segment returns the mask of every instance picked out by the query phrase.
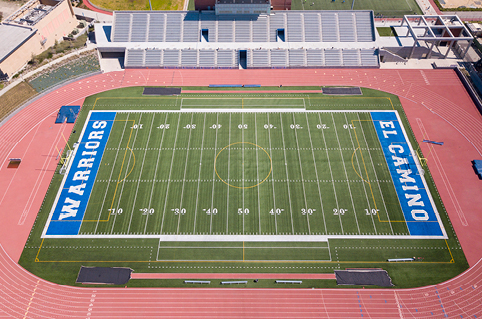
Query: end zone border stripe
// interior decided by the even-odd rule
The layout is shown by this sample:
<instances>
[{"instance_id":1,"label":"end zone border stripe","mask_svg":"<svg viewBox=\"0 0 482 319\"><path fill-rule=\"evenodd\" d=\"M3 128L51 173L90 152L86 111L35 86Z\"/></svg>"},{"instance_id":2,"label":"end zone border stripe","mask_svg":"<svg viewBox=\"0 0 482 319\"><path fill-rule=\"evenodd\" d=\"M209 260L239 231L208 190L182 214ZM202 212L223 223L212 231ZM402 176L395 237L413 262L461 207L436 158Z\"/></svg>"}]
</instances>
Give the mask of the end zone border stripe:
<instances>
[{"instance_id":1,"label":"end zone border stripe","mask_svg":"<svg viewBox=\"0 0 482 319\"><path fill-rule=\"evenodd\" d=\"M71 162L65 175L50 214L49 219L43 232L42 237L46 235L77 235L79 231L102 158L107 142L109 138L116 112L103 112L101 113L90 111L77 145L73 153L74 158Z\"/></svg>"},{"instance_id":2,"label":"end zone border stripe","mask_svg":"<svg viewBox=\"0 0 482 319\"><path fill-rule=\"evenodd\" d=\"M410 143L396 111L383 112L370 112L387 163L396 191L404 216L408 229L411 236L447 236L439 215L424 178L419 172L420 163L415 159L413 149Z\"/></svg>"}]
</instances>

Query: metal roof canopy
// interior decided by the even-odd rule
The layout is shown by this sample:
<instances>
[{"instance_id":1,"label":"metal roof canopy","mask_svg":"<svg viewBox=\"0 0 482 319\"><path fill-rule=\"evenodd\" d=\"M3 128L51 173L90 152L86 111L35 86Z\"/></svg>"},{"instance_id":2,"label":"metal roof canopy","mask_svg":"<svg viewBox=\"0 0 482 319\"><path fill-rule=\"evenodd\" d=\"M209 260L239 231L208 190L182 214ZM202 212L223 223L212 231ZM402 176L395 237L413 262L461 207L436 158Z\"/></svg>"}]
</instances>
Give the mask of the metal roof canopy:
<instances>
[{"instance_id":1,"label":"metal roof canopy","mask_svg":"<svg viewBox=\"0 0 482 319\"><path fill-rule=\"evenodd\" d=\"M405 15L402 21L401 26L402 26L406 23L408 30L406 36L411 35L415 41L409 57L411 59L416 45L420 45L418 40L422 40L432 44L429 55L426 58L430 58L434 46L439 46L441 42L445 42L450 43L445 54L444 58L446 58L454 43L461 40L470 42L463 54L462 58L464 58L474 38L457 15Z\"/></svg>"}]
</instances>

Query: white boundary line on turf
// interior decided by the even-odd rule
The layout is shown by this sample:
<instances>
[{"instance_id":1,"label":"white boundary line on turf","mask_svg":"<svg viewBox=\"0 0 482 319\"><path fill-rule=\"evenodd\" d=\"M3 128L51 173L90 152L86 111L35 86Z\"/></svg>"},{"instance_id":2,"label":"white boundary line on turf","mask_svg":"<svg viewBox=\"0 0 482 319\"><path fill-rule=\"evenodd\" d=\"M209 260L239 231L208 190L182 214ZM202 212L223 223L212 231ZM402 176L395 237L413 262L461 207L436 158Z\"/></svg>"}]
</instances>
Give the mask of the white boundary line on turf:
<instances>
[{"instance_id":1,"label":"white boundary line on turf","mask_svg":"<svg viewBox=\"0 0 482 319\"><path fill-rule=\"evenodd\" d=\"M261 109L263 108L243 109L236 108L234 109L223 109L197 108L199 109L192 108L194 109L172 110L106 110L95 110L89 112L104 112L108 113L113 112L121 113L119 112L140 113L206 113L339 113L354 112L358 113L369 112L374 112L374 110L305 110L301 108L283 108ZM376 110L376 112L398 112L393 110Z\"/></svg>"},{"instance_id":2,"label":"white boundary line on turf","mask_svg":"<svg viewBox=\"0 0 482 319\"><path fill-rule=\"evenodd\" d=\"M45 235L46 231L61 192L58 192L55 201L41 237L42 238L158 238L165 241L325 241L329 239L435 239L448 238L433 200L431 193L427 192L443 234L443 236L422 236L400 235L158 235L60 235ZM333 111L327 110L317 110L311 111L296 109L292 110L286 109L281 109L276 111L272 110L254 110L260 113L288 112L303 113L332 113L361 112L371 112L373 111L355 110L337 110ZM128 113L181 113L184 111L174 110L133 110ZM92 112L127 112L124 110L96 110L94 111L90 110L78 141L81 141L84 133ZM400 125L405 138L413 155L414 153L413 148L407 136L404 126ZM242 109L236 109L230 110L224 109L223 111L234 113L247 112ZM398 120L403 124L397 111L391 110L376 111L379 112L395 112ZM59 189L62 189L71 165L67 169L66 173ZM422 176L422 181L427 189L428 189L424 176ZM209 113L207 109L200 109L199 112L205 113ZM416 164L420 165L418 158L414 158ZM252 109L247 111L249 113L254 113ZM72 155L75 156L77 147ZM219 112L218 108L213 110ZM269 237L264 240L263 237Z\"/></svg>"},{"instance_id":3,"label":"white boundary line on turf","mask_svg":"<svg viewBox=\"0 0 482 319\"><path fill-rule=\"evenodd\" d=\"M326 241L330 239L445 239L441 236L422 236L400 235L317 235L46 235L41 238L76 238L97 239L101 239L105 238L109 239L113 238L130 239L155 238L163 241L204 242L202 241L213 242L221 241L219 242L239 242L246 241L269 242L311 242Z\"/></svg>"}]
</instances>

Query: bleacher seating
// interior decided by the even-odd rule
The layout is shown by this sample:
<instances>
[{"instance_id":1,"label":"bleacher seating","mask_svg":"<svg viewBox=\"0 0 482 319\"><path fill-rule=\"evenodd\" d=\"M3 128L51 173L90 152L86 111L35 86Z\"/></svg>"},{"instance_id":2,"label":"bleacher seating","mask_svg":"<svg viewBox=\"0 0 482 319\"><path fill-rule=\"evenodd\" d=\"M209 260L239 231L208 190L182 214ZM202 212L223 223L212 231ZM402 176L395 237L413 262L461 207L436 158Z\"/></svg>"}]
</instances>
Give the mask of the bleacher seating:
<instances>
[{"instance_id":1,"label":"bleacher seating","mask_svg":"<svg viewBox=\"0 0 482 319\"><path fill-rule=\"evenodd\" d=\"M268 18L265 16L258 16L257 19L252 20L252 42L268 42L268 32L267 30L268 26L267 21L268 23Z\"/></svg>"},{"instance_id":2,"label":"bleacher seating","mask_svg":"<svg viewBox=\"0 0 482 319\"><path fill-rule=\"evenodd\" d=\"M303 32L302 15L301 13L294 13L296 14L291 14L287 15L287 41L292 42L303 42L303 37L302 30Z\"/></svg>"},{"instance_id":3,"label":"bleacher seating","mask_svg":"<svg viewBox=\"0 0 482 319\"><path fill-rule=\"evenodd\" d=\"M150 42L163 42L164 40L165 22L165 14L161 13L150 14L148 33L149 32L147 41Z\"/></svg>"},{"instance_id":4,"label":"bleacher seating","mask_svg":"<svg viewBox=\"0 0 482 319\"><path fill-rule=\"evenodd\" d=\"M178 67L179 65L179 50L175 50L169 49L168 50L164 50L163 57L163 66L172 67Z\"/></svg>"},{"instance_id":5,"label":"bleacher seating","mask_svg":"<svg viewBox=\"0 0 482 319\"><path fill-rule=\"evenodd\" d=\"M113 42L149 43L149 47L127 46L125 67L176 67L235 68L239 67L239 50L247 50L246 68L310 67L379 67L378 50L369 47L374 47L373 17L371 11L276 11L269 15L216 15L211 12L169 12L153 11L151 12L115 12L112 35ZM247 46L230 44L229 49L221 49L221 45L205 44L206 40L212 43L247 43ZM352 48L339 42L353 43L358 42L368 42L365 48ZM288 42L274 49L277 45L265 43L278 41ZM173 49L172 42L181 42L177 49ZM278 29L282 31L278 39Z\"/></svg>"},{"instance_id":6,"label":"bleacher seating","mask_svg":"<svg viewBox=\"0 0 482 319\"><path fill-rule=\"evenodd\" d=\"M225 15L227 16L217 16L218 20L218 37L217 42L233 42L234 40L234 16L230 15Z\"/></svg>"},{"instance_id":7,"label":"bleacher seating","mask_svg":"<svg viewBox=\"0 0 482 319\"><path fill-rule=\"evenodd\" d=\"M127 65L136 65L134 66L140 65L144 65L144 58L145 50L133 49L129 49L128 51L127 49L125 63Z\"/></svg>"},{"instance_id":8,"label":"bleacher seating","mask_svg":"<svg viewBox=\"0 0 482 319\"><path fill-rule=\"evenodd\" d=\"M152 50L146 50L145 57L145 62L144 66L149 67L157 67L161 66L161 62L162 50L154 49Z\"/></svg>"},{"instance_id":9,"label":"bleacher seating","mask_svg":"<svg viewBox=\"0 0 482 319\"><path fill-rule=\"evenodd\" d=\"M146 42L147 22L149 16L142 13L136 13L132 15L132 28L131 33L130 42Z\"/></svg>"},{"instance_id":10,"label":"bleacher seating","mask_svg":"<svg viewBox=\"0 0 482 319\"><path fill-rule=\"evenodd\" d=\"M304 13L305 36L305 41L308 42L320 42L321 38L321 33L320 29L321 25L320 15L317 13Z\"/></svg>"},{"instance_id":11,"label":"bleacher seating","mask_svg":"<svg viewBox=\"0 0 482 319\"><path fill-rule=\"evenodd\" d=\"M271 67L286 67L288 66L287 59L287 50L283 49L274 49L276 50L271 50Z\"/></svg>"},{"instance_id":12,"label":"bleacher seating","mask_svg":"<svg viewBox=\"0 0 482 319\"><path fill-rule=\"evenodd\" d=\"M243 17L240 19L235 19L235 42L251 42L251 19L248 18L250 17Z\"/></svg>"},{"instance_id":13,"label":"bleacher seating","mask_svg":"<svg viewBox=\"0 0 482 319\"><path fill-rule=\"evenodd\" d=\"M183 21L183 16L179 14L175 13L167 13L166 16L167 21L166 22L166 31L165 42L181 42L181 30L182 26L181 22Z\"/></svg>"},{"instance_id":14,"label":"bleacher seating","mask_svg":"<svg viewBox=\"0 0 482 319\"><path fill-rule=\"evenodd\" d=\"M212 13L184 12L115 12L112 42L199 42L201 30L208 29L209 42L277 42L277 29L283 29L285 34L285 41L294 42L371 42L375 40L374 35L372 13L368 11L318 11L304 12L298 11L284 12L276 11L269 15L216 15Z\"/></svg>"},{"instance_id":15,"label":"bleacher seating","mask_svg":"<svg viewBox=\"0 0 482 319\"><path fill-rule=\"evenodd\" d=\"M337 49L325 49L324 52L325 62L325 66L334 67L342 66L342 59L341 50Z\"/></svg>"},{"instance_id":16,"label":"bleacher seating","mask_svg":"<svg viewBox=\"0 0 482 319\"><path fill-rule=\"evenodd\" d=\"M186 14L184 18L183 35L182 42L199 42L200 37L199 24L199 13L194 11L191 11Z\"/></svg>"},{"instance_id":17,"label":"bleacher seating","mask_svg":"<svg viewBox=\"0 0 482 319\"><path fill-rule=\"evenodd\" d=\"M113 31L112 41L117 42L128 42L129 40L131 21L131 13L115 12L114 18Z\"/></svg>"},{"instance_id":18,"label":"bleacher seating","mask_svg":"<svg viewBox=\"0 0 482 319\"><path fill-rule=\"evenodd\" d=\"M325 42L338 42L339 40L338 33L339 35L338 28L338 21L336 12L335 14L331 12L323 12L322 11L321 16L322 41Z\"/></svg>"},{"instance_id":19,"label":"bleacher seating","mask_svg":"<svg viewBox=\"0 0 482 319\"><path fill-rule=\"evenodd\" d=\"M232 50L221 50L221 49L217 51L217 66L221 68L230 68L235 67L234 60L234 53L236 53Z\"/></svg>"},{"instance_id":20,"label":"bleacher seating","mask_svg":"<svg viewBox=\"0 0 482 319\"><path fill-rule=\"evenodd\" d=\"M342 49L343 65L346 66L360 66L359 57L359 50L355 49L344 49L343 51Z\"/></svg>"},{"instance_id":21,"label":"bleacher seating","mask_svg":"<svg viewBox=\"0 0 482 319\"><path fill-rule=\"evenodd\" d=\"M192 49L185 49L181 50L181 63L182 67L196 67L198 58L197 56L198 54L198 50Z\"/></svg>"},{"instance_id":22,"label":"bleacher seating","mask_svg":"<svg viewBox=\"0 0 482 319\"><path fill-rule=\"evenodd\" d=\"M290 50L289 51L289 66L292 67L301 67L305 66L305 55L306 53L304 49L292 49Z\"/></svg>"},{"instance_id":23,"label":"bleacher seating","mask_svg":"<svg viewBox=\"0 0 482 319\"><path fill-rule=\"evenodd\" d=\"M361 65L364 66L377 66L379 65L378 54L377 50L371 49L361 49L360 51L360 55Z\"/></svg>"},{"instance_id":24,"label":"bleacher seating","mask_svg":"<svg viewBox=\"0 0 482 319\"><path fill-rule=\"evenodd\" d=\"M343 42L354 42L356 41L355 34L355 23L354 18L355 14L350 11L344 11L338 13L338 21L340 41Z\"/></svg>"},{"instance_id":25,"label":"bleacher seating","mask_svg":"<svg viewBox=\"0 0 482 319\"><path fill-rule=\"evenodd\" d=\"M257 49L253 50L250 50L252 54L252 66L255 67L269 67L270 63L269 58L269 50L265 49Z\"/></svg>"},{"instance_id":26,"label":"bleacher seating","mask_svg":"<svg viewBox=\"0 0 482 319\"><path fill-rule=\"evenodd\" d=\"M307 65L309 67L325 66L324 65L324 58L323 49L308 49L307 51L306 49Z\"/></svg>"},{"instance_id":27,"label":"bleacher seating","mask_svg":"<svg viewBox=\"0 0 482 319\"><path fill-rule=\"evenodd\" d=\"M212 68L216 66L215 60L216 58L215 53L217 52L214 50L200 50L199 53L199 64L198 62L199 67L204 68Z\"/></svg>"}]
</instances>

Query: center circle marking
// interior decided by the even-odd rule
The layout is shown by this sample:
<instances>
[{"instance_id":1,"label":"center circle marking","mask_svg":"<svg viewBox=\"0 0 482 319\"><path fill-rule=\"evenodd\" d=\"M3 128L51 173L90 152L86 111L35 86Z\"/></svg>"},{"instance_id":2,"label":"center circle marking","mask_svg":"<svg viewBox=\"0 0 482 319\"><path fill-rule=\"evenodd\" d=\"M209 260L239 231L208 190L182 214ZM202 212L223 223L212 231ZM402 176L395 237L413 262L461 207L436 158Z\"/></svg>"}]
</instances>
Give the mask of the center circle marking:
<instances>
[{"instance_id":1,"label":"center circle marking","mask_svg":"<svg viewBox=\"0 0 482 319\"><path fill-rule=\"evenodd\" d=\"M270 156L266 150L260 146L256 144L248 142L235 142L226 146L218 152L215 158L214 165L215 172L218 178L227 185L234 188L243 189L247 189L256 187L266 181L271 174L272 170L272 160ZM255 185L249 186L238 186L230 184L224 180L224 179L219 176L216 166L217 160L219 156L223 151L232 146L238 144L249 144L255 146L265 152L269 159L270 163L270 169L266 177L260 182ZM244 163L241 164L244 165Z\"/></svg>"}]
</instances>

